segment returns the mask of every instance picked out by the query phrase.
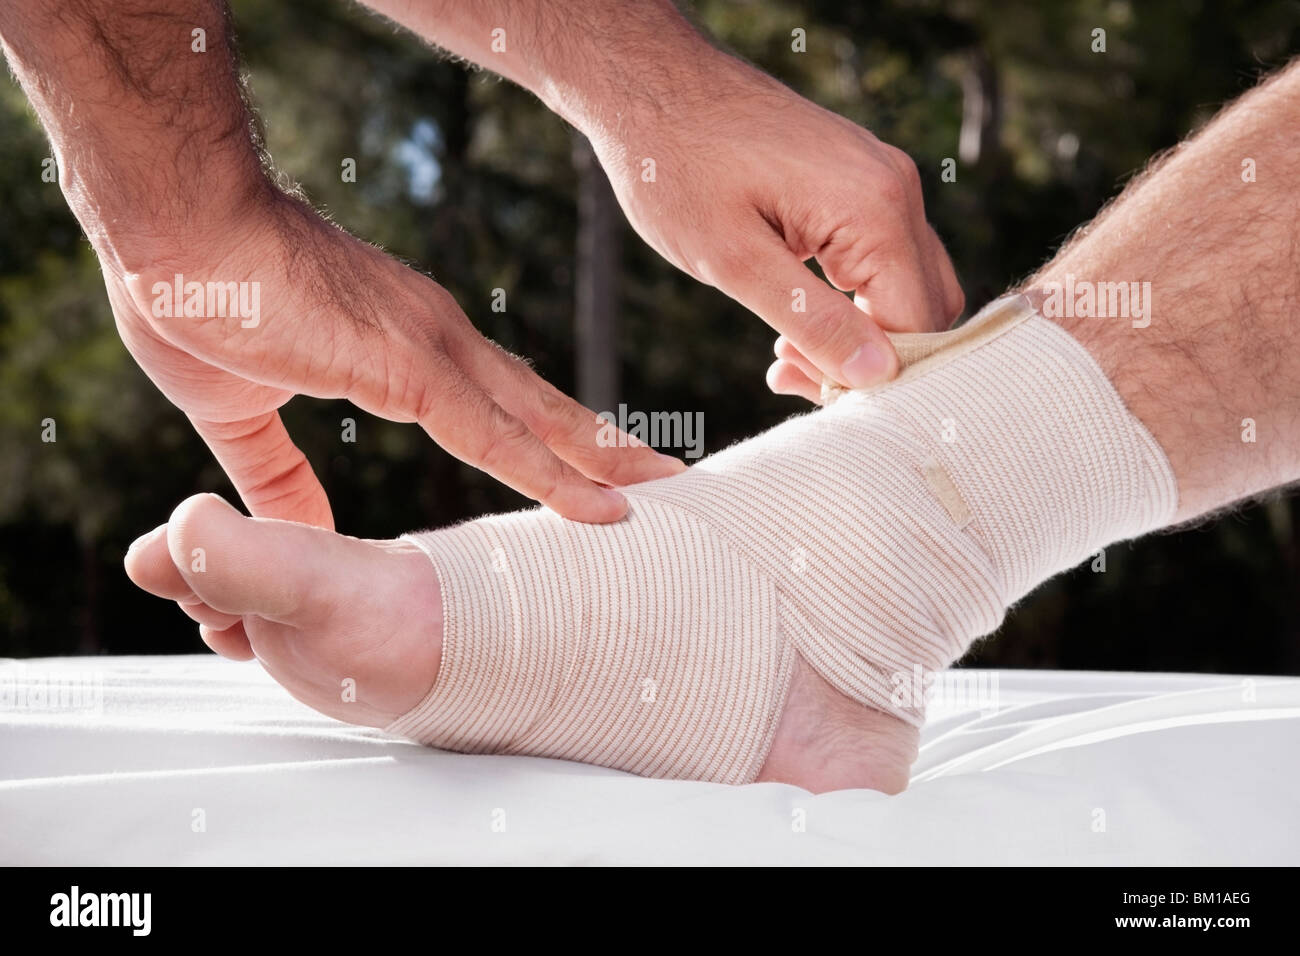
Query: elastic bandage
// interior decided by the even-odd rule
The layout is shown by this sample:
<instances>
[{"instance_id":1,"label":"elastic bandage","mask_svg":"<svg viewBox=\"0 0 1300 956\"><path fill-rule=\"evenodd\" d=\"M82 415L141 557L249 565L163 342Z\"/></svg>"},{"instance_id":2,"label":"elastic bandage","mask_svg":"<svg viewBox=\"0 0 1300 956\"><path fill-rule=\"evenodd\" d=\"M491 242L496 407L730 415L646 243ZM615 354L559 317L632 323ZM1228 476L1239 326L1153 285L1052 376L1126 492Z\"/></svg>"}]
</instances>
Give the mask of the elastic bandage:
<instances>
[{"instance_id":1,"label":"elastic bandage","mask_svg":"<svg viewBox=\"0 0 1300 956\"><path fill-rule=\"evenodd\" d=\"M1085 347L1011 295L951 333L892 336L904 367L896 381L875 390L829 393L830 407L800 416L705 459L681 475L626 488L630 514L613 526L572 523L541 509L496 516L410 537L428 554L443 591L443 666L427 698L387 729L440 748L475 753L529 754L590 762L649 776L741 783L755 779L771 746L798 652L837 691L919 727L925 718L916 675L928 676L957 660L975 639L995 630L1009 607L1044 580L1109 545L1169 522L1178 503L1175 479L1163 451L1123 402Z\"/></svg>"}]
</instances>

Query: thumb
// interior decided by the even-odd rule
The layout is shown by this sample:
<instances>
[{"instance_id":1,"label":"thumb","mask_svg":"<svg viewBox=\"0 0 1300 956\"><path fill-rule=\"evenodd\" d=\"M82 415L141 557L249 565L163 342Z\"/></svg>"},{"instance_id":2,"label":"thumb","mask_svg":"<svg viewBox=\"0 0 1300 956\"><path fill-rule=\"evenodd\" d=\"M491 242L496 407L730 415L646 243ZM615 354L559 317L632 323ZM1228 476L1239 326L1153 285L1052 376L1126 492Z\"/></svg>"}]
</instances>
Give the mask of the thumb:
<instances>
[{"instance_id":1,"label":"thumb","mask_svg":"<svg viewBox=\"0 0 1300 956\"><path fill-rule=\"evenodd\" d=\"M278 411L273 410L247 419L231 422L217 422L191 417L192 423L234 485L242 500L254 516L292 521L333 530L334 524L330 505L323 489L305 456L294 444L284 427Z\"/></svg>"},{"instance_id":2,"label":"thumb","mask_svg":"<svg viewBox=\"0 0 1300 956\"><path fill-rule=\"evenodd\" d=\"M716 286L755 313L794 344L821 372L843 385L860 388L891 380L897 372L897 356L883 331L854 303L819 278L775 235L735 254L713 271Z\"/></svg>"}]
</instances>

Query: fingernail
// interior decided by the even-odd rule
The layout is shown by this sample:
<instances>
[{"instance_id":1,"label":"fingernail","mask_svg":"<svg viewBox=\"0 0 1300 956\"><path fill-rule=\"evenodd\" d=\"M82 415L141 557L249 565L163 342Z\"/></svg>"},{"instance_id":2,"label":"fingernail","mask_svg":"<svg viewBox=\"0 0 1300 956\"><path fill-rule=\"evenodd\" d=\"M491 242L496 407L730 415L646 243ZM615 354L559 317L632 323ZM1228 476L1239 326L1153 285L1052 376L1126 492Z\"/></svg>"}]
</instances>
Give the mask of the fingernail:
<instances>
[{"instance_id":1,"label":"fingernail","mask_svg":"<svg viewBox=\"0 0 1300 956\"><path fill-rule=\"evenodd\" d=\"M851 388L863 388L880 383L887 378L889 370L889 359L881 349L871 344L863 344L841 367L841 380Z\"/></svg>"},{"instance_id":2,"label":"fingernail","mask_svg":"<svg viewBox=\"0 0 1300 956\"><path fill-rule=\"evenodd\" d=\"M627 504L625 497L616 490L608 488L601 488L600 490L603 497L611 504L621 508L625 508Z\"/></svg>"}]
</instances>

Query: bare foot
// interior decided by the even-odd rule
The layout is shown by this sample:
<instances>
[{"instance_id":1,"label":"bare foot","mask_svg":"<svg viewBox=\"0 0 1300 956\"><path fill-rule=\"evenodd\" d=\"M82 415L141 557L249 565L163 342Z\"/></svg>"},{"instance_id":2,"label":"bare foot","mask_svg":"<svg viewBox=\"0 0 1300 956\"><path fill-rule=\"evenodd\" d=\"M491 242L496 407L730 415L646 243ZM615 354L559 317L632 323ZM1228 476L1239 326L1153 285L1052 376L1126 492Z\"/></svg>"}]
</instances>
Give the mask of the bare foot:
<instances>
[{"instance_id":1,"label":"bare foot","mask_svg":"<svg viewBox=\"0 0 1300 956\"><path fill-rule=\"evenodd\" d=\"M245 517L216 495L198 495L179 505L168 523L141 537L126 555L126 572L143 590L177 602L200 626L200 634L213 651L236 660L256 659L297 699L334 718L357 724L384 727L417 705L432 686L441 662L442 607L437 580L424 553L409 542L361 540L290 522ZM838 693L800 659L797 663L772 746L758 779L793 784L815 792L847 788L871 788L894 794L905 788L917 748L918 732L900 720L862 706Z\"/></svg>"},{"instance_id":2,"label":"bare foot","mask_svg":"<svg viewBox=\"0 0 1300 956\"><path fill-rule=\"evenodd\" d=\"M355 724L385 726L420 702L432 685L441 661L441 604L437 581L424 554L407 541L367 541L292 522L245 517L217 495L192 496L175 509L169 522L135 541L125 557L126 573L137 585L155 595L177 601L183 611L200 624L200 636L214 652L235 660L255 659L298 700L330 716Z\"/></svg>"}]
</instances>

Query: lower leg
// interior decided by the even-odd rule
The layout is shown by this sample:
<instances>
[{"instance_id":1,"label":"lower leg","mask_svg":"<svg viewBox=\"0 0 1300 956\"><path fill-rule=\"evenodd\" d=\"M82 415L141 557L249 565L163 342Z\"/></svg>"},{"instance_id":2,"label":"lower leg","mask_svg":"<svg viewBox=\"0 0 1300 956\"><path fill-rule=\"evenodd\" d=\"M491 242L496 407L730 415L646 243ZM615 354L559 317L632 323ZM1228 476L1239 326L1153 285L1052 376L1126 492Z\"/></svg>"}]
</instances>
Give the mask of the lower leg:
<instances>
[{"instance_id":1,"label":"lower leg","mask_svg":"<svg viewBox=\"0 0 1300 956\"><path fill-rule=\"evenodd\" d=\"M1164 448L1179 482L1178 522L1191 519L1300 478L1300 190L1300 153L1295 132L1300 128L1300 64L1294 65L1239 99L1196 135L1156 163L1022 288L1033 303L1052 312L1051 295L1070 281L1076 288L1108 282L1149 281L1152 300L1142 321L1081 315L1079 308L1053 318L1092 352L1128 405Z\"/></svg>"}]
</instances>

